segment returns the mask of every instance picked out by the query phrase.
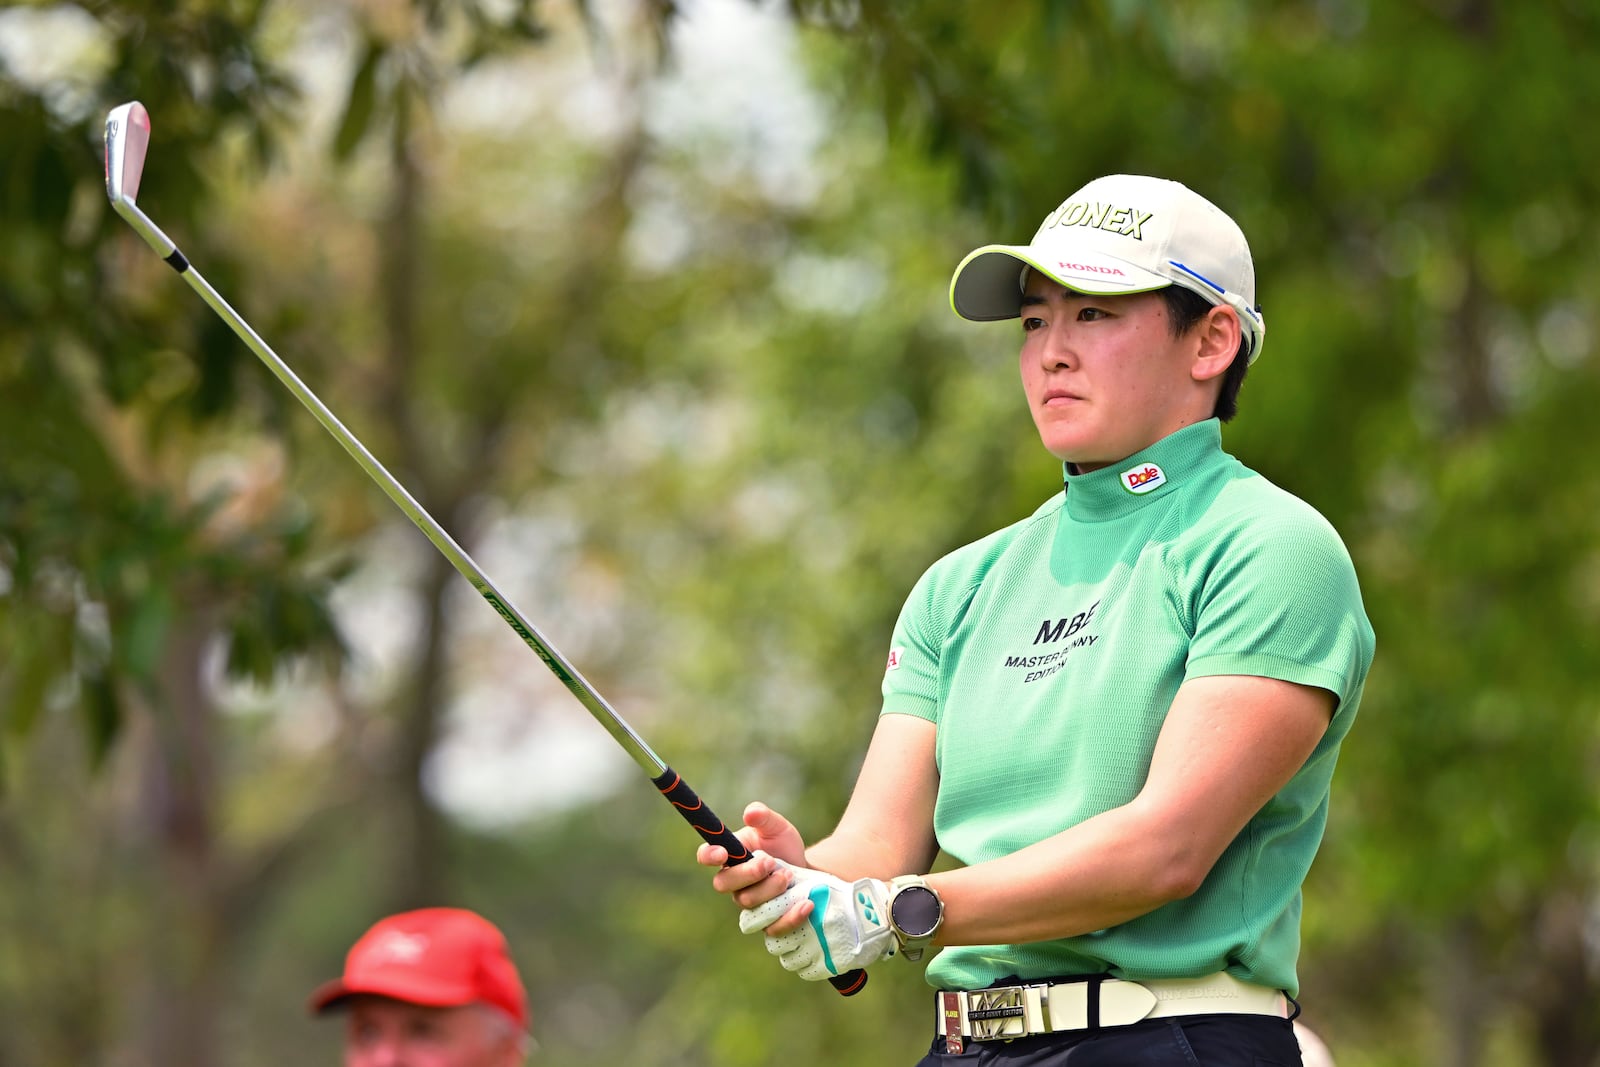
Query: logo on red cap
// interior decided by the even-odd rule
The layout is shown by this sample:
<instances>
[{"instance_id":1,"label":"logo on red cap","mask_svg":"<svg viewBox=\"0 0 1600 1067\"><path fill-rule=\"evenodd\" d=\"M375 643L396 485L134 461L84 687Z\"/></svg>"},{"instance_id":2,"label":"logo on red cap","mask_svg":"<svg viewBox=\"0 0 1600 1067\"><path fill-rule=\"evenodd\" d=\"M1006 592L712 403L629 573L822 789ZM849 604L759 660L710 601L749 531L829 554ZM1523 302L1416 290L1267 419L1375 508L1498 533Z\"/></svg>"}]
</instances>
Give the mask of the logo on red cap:
<instances>
[{"instance_id":1,"label":"logo on red cap","mask_svg":"<svg viewBox=\"0 0 1600 1067\"><path fill-rule=\"evenodd\" d=\"M409 934L399 930L390 930L380 935L364 948L360 965L366 967L375 967L388 963L413 964L420 960L428 945L427 936L420 934Z\"/></svg>"}]
</instances>

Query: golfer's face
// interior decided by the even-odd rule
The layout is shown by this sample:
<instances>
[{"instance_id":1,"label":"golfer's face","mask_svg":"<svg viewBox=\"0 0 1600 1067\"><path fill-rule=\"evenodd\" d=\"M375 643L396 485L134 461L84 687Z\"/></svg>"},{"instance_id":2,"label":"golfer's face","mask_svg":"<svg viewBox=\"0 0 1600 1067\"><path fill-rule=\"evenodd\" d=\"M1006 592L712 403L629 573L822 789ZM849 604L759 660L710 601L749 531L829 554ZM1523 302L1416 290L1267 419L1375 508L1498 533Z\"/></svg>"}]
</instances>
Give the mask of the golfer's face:
<instances>
[{"instance_id":1,"label":"golfer's face","mask_svg":"<svg viewBox=\"0 0 1600 1067\"><path fill-rule=\"evenodd\" d=\"M379 997L354 997L348 1011L344 1062L346 1067L515 1067L521 1060L515 1030L477 1006L442 1008L421 1006Z\"/></svg>"},{"instance_id":2,"label":"golfer's face","mask_svg":"<svg viewBox=\"0 0 1600 1067\"><path fill-rule=\"evenodd\" d=\"M1046 449L1085 472L1115 462L1155 442L1182 426L1186 402L1193 385L1188 372L1195 342L1172 338L1162 297L1156 293L1114 296L1089 296L1071 291L1031 271L1020 315L1024 333L1020 355L1021 378L1028 404Z\"/></svg>"}]
</instances>

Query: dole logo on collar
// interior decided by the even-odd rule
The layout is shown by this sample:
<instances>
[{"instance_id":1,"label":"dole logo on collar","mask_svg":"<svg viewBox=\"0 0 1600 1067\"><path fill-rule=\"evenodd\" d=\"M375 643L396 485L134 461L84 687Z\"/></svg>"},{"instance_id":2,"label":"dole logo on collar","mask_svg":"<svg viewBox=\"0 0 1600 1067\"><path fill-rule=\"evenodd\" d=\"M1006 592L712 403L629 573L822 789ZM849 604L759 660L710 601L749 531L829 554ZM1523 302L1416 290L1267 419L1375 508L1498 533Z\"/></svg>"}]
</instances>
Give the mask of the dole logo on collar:
<instances>
[{"instance_id":1,"label":"dole logo on collar","mask_svg":"<svg viewBox=\"0 0 1600 1067\"><path fill-rule=\"evenodd\" d=\"M1122 485L1127 491L1136 495L1142 495L1154 490L1167 482L1167 477L1160 467L1152 463L1143 463L1120 473L1119 478Z\"/></svg>"}]
</instances>

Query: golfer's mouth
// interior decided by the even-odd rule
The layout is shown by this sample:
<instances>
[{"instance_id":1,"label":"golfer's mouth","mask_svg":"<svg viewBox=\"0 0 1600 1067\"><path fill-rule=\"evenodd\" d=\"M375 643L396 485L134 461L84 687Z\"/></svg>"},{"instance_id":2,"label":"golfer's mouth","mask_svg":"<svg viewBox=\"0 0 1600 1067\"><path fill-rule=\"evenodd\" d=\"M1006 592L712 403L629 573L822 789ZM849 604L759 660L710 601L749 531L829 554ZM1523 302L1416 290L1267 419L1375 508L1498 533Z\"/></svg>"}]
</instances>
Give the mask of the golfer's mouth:
<instances>
[{"instance_id":1,"label":"golfer's mouth","mask_svg":"<svg viewBox=\"0 0 1600 1067\"><path fill-rule=\"evenodd\" d=\"M1064 390L1048 390L1042 398L1041 405L1045 407L1055 407L1064 406L1074 403L1082 402L1082 397Z\"/></svg>"}]
</instances>

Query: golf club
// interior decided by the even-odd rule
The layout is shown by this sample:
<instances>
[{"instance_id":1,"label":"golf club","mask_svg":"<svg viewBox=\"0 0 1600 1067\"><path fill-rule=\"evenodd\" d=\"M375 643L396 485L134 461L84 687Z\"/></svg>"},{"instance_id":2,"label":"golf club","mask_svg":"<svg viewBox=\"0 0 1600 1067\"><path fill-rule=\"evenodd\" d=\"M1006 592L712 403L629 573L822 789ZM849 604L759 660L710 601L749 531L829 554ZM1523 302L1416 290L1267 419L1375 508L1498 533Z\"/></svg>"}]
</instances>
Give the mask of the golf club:
<instances>
[{"instance_id":1,"label":"golf club","mask_svg":"<svg viewBox=\"0 0 1600 1067\"><path fill-rule=\"evenodd\" d=\"M151 129L148 111L137 101L119 105L108 114L105 129L105 177L107 194L114 209L198 294L312 414L533 651L636 762L662 794L705 841L727 850L729 867L747 861L751 855L737 836L705 805L685 781L653 752L644 740L510 602L463 549L316 396L252 328L190 264L173 242L136 204ZM860 991L867 981L866 973L858 969L829 980L846 997Z\"/></svg>"}]
</instances>

